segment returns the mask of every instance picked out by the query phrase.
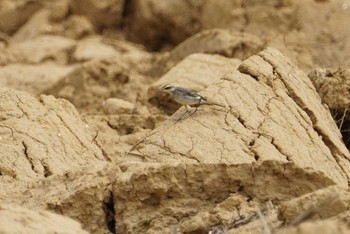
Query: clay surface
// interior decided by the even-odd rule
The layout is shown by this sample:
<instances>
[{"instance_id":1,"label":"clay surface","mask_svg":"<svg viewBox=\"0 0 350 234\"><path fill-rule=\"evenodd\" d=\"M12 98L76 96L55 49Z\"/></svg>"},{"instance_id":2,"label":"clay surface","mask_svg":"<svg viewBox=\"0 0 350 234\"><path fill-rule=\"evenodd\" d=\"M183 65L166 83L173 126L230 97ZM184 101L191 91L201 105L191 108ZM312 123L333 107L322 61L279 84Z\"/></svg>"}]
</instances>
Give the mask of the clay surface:
<instances>
[{"instance_id":1,"label":"clay surface","mask_svg":"<svg viewBox=\"0 0 350 234\"><path fill-rule=\"evenodd\" d=\"M349 201L350 157L349 87L350 1L301 1L149 0L61 0L1 0L0 8L0 233L137 233L160 234L299 233L350 233ZM183 87L199 93L209 101L206 105L183 107L160 89L167 84Z\"/></svg>"}]
</instances>

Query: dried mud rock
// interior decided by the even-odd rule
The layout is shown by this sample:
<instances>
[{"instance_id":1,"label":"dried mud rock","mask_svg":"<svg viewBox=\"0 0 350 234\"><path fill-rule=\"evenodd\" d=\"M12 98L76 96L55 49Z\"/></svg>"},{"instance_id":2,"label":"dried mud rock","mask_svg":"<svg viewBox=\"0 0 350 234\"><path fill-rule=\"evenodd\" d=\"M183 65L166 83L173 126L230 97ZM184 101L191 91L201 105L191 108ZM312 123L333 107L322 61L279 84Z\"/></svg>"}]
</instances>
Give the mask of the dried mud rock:
<instances>
[{"instance_id":1,"label":"dried mud rock","mask_svg":"<svg viewBox=\"0 0 350 234\"><path fill-rule=\"evenodd\" d=\"M152 72L155 74L163 74L182 60L188 56L195 53L218 54L222 55L226 57L244 59L258 52L263 49L263 44L261 40L253 35L248 33L243 33L220 29L213 29L200 32L189 38L177 46L166 56L159 62L160 65L154 67Z\"/></svg>"},{"instance_id":2,"label":"dried mud rock","mask_svg":"<svg viewBox=\"0 0 350 234\"><path fill-rule=\"evenodd\" d=\"M51 88L54 84L66 76L74 70L74 66L67 66L57 65L53 63L46 63L44 64L31 65L19 64L11 64L0 68L0 85L3 87L7 87L18 90L26 91L37 95L41 94L45 90Z\"/></svg>"},{"instance_id":3,"label":"dried mud rock","mask_svg":"<svg viewBox=\"0 0 350 234\"><path fill-rule=\"evenodd\" d=\"M172 225L177 225L182 232L187 233L198 232L203 233L211 227L222 223L234 226L246 217L255 215L257 202L268 200L286 200L335 183L322 173L311 169L301 169L290 163L282 163L270 161L265 161L261 164L255 163L219 163L214 161L200 164L192 163L175 163L171 164L163 163L126 164L121 166L123 173L115 183L113 193L116 197L116 217L120 217L117 221L119 230L123 233L167 233ZM211 156L209 151L207 157ZM178 157L175 155L167 157Z\"/></svg>"},{"instance_id":4,"label":"dried mud rock","mask_svg":"<svg viewBox=\"0 0 350 234\"><path fill-rule=\"evenodd\" d=\"M314 71L310 72L308 76L311 80L315 86L323 102L327 104L331 109L335 109L340 110L350 109L350 92L349 94L350 86L350 69L315 69Z\"/></svg>"},{"instance_id":5,"label":"dried mud rock","mask_svg":"<svg viewBox=\"0 0 350 234\"><path fill-rule=\"evenodd\" d=\"M35 1L29 0L19 1L5 0L1 2L0 15L0 31L5 33L10 34L14 32L43 5L39 1Z\"/></svg>"},{"instance_id":6,"label":"dried mud rock","mask_svg":"<svg viewBox=\"0 0 350 234\"><path fill-rule=\"evenodd\" d=\"M250 76L262 81L274 89L278 95L281 90L281 88L285 90L288 97L293 99L300 114L305 121L312 124L313 132L304 127L308 136L312 139L312 143L316 147L322 148L325 153L332 156L332 161L335 160L342 175L349 179L349 152L344 145L341 139L341 136L328 110L321 105L321 101L312 84L307 77L285 58L281 59L276 59L279 57L278 53L268 50L261 53L259 57L253 56L244 62L239 69L241 72L249 74ZM293 143L290 148L284 152L288 157L289 160L294 158L293 147ZM257 60L263 63L269 63L271 67L264 67L256 65ZM313 156L315 152L309 151L309 155L316 160L319 160L320 154L316 159ZM290 117L286 123L288 127L293 121ZM273 83L272 77L280 78ZM303 162L307 164L306 158L302 158ZM299 85L301 79L304 85ZM304 131L298 131L299 136ZM300 160L300 158L295 160L303 164ZM290 105L287 109L291 109ZM274 138L275 142L278 139ZM304 145L307 142L303 141ZM287 135L284 136L288 139Z\"/></svg>"},{"instance_id":7,"label":"dried mud rock","mask_svg":"<svg viewBox=\"0 0 350 234\"><path fill-rule=\"evenodd\" d=\"M135 107L134 104L131 103L121 99L113 98L108 98L103 104L104 112L107 114L123 114L127 113L131 114Z\"/></svg>"},{"instance_id":8,"label":"dried mud rock","mask_svg":"<svg viewBox=\"0 0 350 234\"><path fill-rule=\"evenodd\" d=\"M45 9L40 9L42 10L39 10L34 14L16 31L11 38L11 42L15 42L17 43L25 41L39 36L40 35L50 31L51 27L49 17L51 12L49 10Z\"/></svg>"},{"instance_id":9,"label":"dried mud rock","mask_svg":"<svg viewBox=\"0 0 350 234\"><path fill-rule=\"evenodd\" d=\"M84 115L85 120L88 122L89 126L96 131L96 138L95 140L103 151L105 156L109 158L112 162L117 162L136 144L152 130L155 128L156 124L164 121L166 117L163 115L155 114L151 115L147 108L143 107L144 108L136 108L130 113L126 113L122 114L112 113L109 115Z\"/></svg>"},{"instance_id":10,"label":"dried mud rock","mask_svg":"<svg viewBox=\"0 0 350 234\"><path fill-rule=\"evenodd\" d=\"M83 61L95 59L104 59L116 57L121 55L111 46L103 43L101 41L102 38L98 37L90 37L92 38L87 38L78 42L74 52L73 56L76 61Z\"/></svg>"},{"instance_id":11,"label":"dried mud rock","mask_svg":"<svg viewBox=\"0 0 350 234\"><path fill-rule=\"evenodd\" d=\"M118 26L121 22L122 14L123 10L124 2L123 0L109 0L105 1L97 0L86 0L82 2L81 0L71 0L71 10L73 14L84 15L88 17L93 24L97 27L109 27Z\"/></svg>"},{"instance_id":12,"label":"dried mud rock","mask_svg":"<svg viewBox=\"0 0 350 234\"><path fill-rule=\"evenodd\" d=\"M201 93L214 103L218 103L223 106L201 106L196 113L177 121L186 109L182 107L174 116L155 129L151 133L135 146L133 150L121 160L125 162L122 167L124 174L116 183L114 192L116 199L125 201L117 204L116 213L123 219L117 220L119 229L127 233L141 232L146 233L162 233L169 227L176 225L185 233L209 231L212 226L219 225L221 216L228 226L236 224L241 219L238 213L246 217L253 211L246 210L232 215L231 219L227 218L224 211L214 212L216 206L230 198L230 194L235 194L244 201L250 200L253 208L255 202L272 201L276 203L282 202L334 184L346 188L350 174L349 153L340 139L340 134L328 110L324 107L311 82L305 74L298 69L276 49L269 48L244 61L237 70L233 69L220 80L211 85ZM145 210L146 215L135 214L134 210ZM249 205L238 202L237 208Z\"/></svg>"},{"instance_id":13,"label":"dried mud rock","mask_svg":"<svg viewBox=\"0 0 350 234\"><path fill-rule=\"evenodd\" d=\"M277 160L283 162L291 161L302 167L311 167L321 171L338 183L345 185L350 172L348 159L350 154L341 141L339 132L328 110L323 107L314 87L305 74L300 71L285 57L275 50L268 49L244 61L237 71L227 74L219 81L201 93L213 102L228 107L208 106L201 107L195 115L187 118L177 124L175 120L184 113L185 108L180 109L172 118L157 129L155 134L146 139L137 151L149 161L168 162L204 162L243 163L268 160ZM325 161L321 166L318 160ZM208 144L212 147L201 147Z\"/></svg>"},{"instance_id":14,"label":"dried mud rock","mask_svg":"<svg viewBox=\"0 0 350 234\"><path fill-rule=\"evenodd\" d=\"M184 87L195 90L202 90L211 84L216 82L228 72L238 68L241 61L237 59L230 59L219 55L197 54L192 54L179 63L157 81L151 85L148 91L148 98L153 104L158 105L165 106L173 112L180 107L178 104L166 99L164 94L160 93L160 89L166 84L178 85Z\"/></svg>"},{"instance_id":15,"label":"dried mud rock","mask_svg":"<svg viewBox=\"0 0 350 234\"><path fill-rule=\"evenodd\" d=\"M335 120L340 131L342 134L343 140L349 149L350 147L350 117L349 113L350 105L350 95L349 91L350 87L350 69L344 69L340 68L336 69L322 69L318 68L308 74L309 77L315 86L323 102L330 108L332 115Z\"/></svg>"},{"instance_id":16,"label":"dried mud rock","mask_svg":"<svg viewBox=\"0 0 350 234\"><path fill-rule=\"evenodd\" d=\"M115 228L114 221L113 194L111 194L112 188L112 182L120 169L109 163L105 162L95 162L95 163L68 171L63 175L53 175L39 182L27 183L25 186L19 182L15 183L17 189L10 189L2 190L0 194L1 200L5 200L9 203L15 204L33 209L48 209L76 220L80 222L85 230L89 230L93 233L108 233L108 229L113 233Z\"/></svg>"},{"instance_id":17,"label":"dried mud rock","mask_svg":"<svg viewBox=\"0 0 350 234\"><path fill-rule=\"evenodd\" d=\"M59 36L48 35L44 35L36 38L18 43L11 43L7 49L9 53L14 54L18 62L35 64L44 62L48 60L53 61L59 64L67 64L70 57L69 51L73 49L75 45L75 41L71 39L66 38Z\"/></svg>"},{"instance_id":18,"label":"dried mud rock","mask_svg":"<svg viewBox=\"0 0 350 234\"><path fill-rule=\"evenodd\" d=\"M146 100L146 94L144 93L145 85L147 85L153 81L144 76L139 74L129 67L133 65L131 65L121 57L115 57L108 59L95 59L84 63L57 83L51 88L43 92L46 94L50 94L59 97L67 98L80 112L93 114L94 113L102 113L102 102L111 97L122 99L134 103Z\"/></svg>"},{"instance_id":19,"label":"dried mud rock","mask_svg":"<svg viewBox=\"0 0 350 234\"><path fill-rule=\"evenodd\" d=\"M84 231L81 227L79 223L73 220L63 216L49 212L50 211L36 210L28 209L20 207L7 205L0 205L0 232L4 234L11 234L15 233L19 234L36 233L45 233L68 234L88 234L88 232Z\"/></svg>"},{"instance_id":20,"label":"dried mud rock","mask_svg":"<svg viewBox=\"0 0 350 234\"><path fill-rule=\"evenodd\" d=\"M75 108L67 100L57 99L51 96L41 96L39 100L25 93L8 89L1 88L0 91L0 134L2 143L0 146L0 151L3 158L0 167L1 174L3 179L10 178L18 180L30 180L41 179L54 174L61 174L66 171L99 161L105 160L99 147L95 145L92 141L94 134L89 128L81 119Z\"/></svg>"},{"instance_id":21,"label":"dried mud rock","mask_svg":"<svg viewBox=\"0 0 350 234\"><path fill-rule=\"evenodd\" d=\"M48 35L43 35L37 37L25 40L14 41L10 41L6 43L0 43L0 65L6 65L15 63L34 64L38 64L43 63L48 61L52 61L61 65L69 63L71 59L71 52L76 45L76 41L71 39L60 36ZM30 35L21 35L30 38Z\"/></svg>"},{"instance_id":22,"label":"dried mud rock","mask_svg":"<svg viewBox=\"0 0 350 234\"><path fill-rule=\"evenodd\" d=\"M350 201L350 192L338 186L331 186L305 195L291 200L284 203L280 205L279 210L278 218L285 223L289 224L296 221L302 215L310 214L309 220L312 219L326 219L335 216L348 210L348 205Z\"/></svg>"},{"instance_id":23,"label":"dried mud rock","mask_svg":"<svg viewBox=\"0 0 350 234\"><path fill-rule=\"evenodd\" d=\"M201 1L191 0L177 0L179 1L165 0L161 1L155 0L135 0L127 5L126 13L127 15L125 29L130 39L144 44L152 50L159 49L164 46L164 41L165 41L171 44L178 43L182 41L199 30L199 26L197 22L200 10Z\"/></svg>"}]
</instances>

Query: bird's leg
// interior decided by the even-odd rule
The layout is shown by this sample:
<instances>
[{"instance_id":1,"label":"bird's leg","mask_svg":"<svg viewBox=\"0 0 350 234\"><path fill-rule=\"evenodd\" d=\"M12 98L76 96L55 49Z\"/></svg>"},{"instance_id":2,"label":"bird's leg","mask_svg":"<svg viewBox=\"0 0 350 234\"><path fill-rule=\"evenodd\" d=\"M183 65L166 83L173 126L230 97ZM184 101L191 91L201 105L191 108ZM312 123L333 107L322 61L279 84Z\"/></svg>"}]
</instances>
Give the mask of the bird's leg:
<instances>
[{"instance_id":1,"label":"bird's leg","mask_svg":"<svg viewBox=\"0 0 350 234\"><path fill-rule=\"evenodd\" d=\"M191 115L195 114L201 102L201 99L199 99L198 104L195 105L195 109L193 113L191 113Z\"/></svg>"},{"instance_id":2,"label":"bird's leg","mask_svg":"<svg viewBox=\"0 0 350 234\"><path fill-rule=\"evenodd\" d=\"M200 105L196 105L195 108L195 109L191 114L191 115L195 114L199 106Z\"/></svg>"},{"instance_id":3,"label":"bird's leg","mask_svg":"<svg viewBox=\"0 0 350 234\"><path fill-rule=\"evenodd\" d=\"M187 109L187 105L184 105L186 109L186 110L177 121L178 122L182 119L185 114L189 112L188 107Z\"/></svg>"}]
</instances>

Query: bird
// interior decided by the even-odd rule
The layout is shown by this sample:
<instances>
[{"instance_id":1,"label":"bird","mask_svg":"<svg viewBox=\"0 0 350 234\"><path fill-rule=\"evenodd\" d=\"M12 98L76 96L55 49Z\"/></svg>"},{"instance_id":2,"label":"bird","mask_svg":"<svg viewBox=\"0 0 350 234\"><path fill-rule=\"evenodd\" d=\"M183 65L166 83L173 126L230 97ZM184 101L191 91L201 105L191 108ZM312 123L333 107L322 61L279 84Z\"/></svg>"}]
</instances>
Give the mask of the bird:
<instances>
[{"instance_id":1,"label":"bird","mask_svg":"<svg viewBox=\"0 0 350 234\"><path fill-rule=\"evenodd\" d=\"M181 120L184 115L189 112L187 105L188 106L194 105L196 108L194 112L190 115L194 114L197 110L198 106L202 104L212 104L208 102L207 98L202 96L199 94L188 89L181 87L174 86L167 84L162 87L161 91L170 94L171 97L178 103L186 107L186 112L178 119Z\"/></svg>"}]
</instances>

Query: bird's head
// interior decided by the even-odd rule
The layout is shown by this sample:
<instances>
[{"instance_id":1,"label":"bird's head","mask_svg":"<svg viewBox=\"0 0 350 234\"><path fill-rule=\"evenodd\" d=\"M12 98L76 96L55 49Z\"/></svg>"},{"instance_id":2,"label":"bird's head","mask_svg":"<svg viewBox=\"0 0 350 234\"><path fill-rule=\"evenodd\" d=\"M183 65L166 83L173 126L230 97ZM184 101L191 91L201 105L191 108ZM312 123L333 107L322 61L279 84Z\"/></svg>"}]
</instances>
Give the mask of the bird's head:
<instances>
[{"instance_id":1,"label":"bird's head","mask_svg":"<svg viewBox=\"0 0 350 234\"><path fill-rule=\"evenodd\" d=\"M171 94L175 91L175 87L168 84L167 84L163 86L161 90L163 92L165 92Z\"/></svg>"}]
</instances>

